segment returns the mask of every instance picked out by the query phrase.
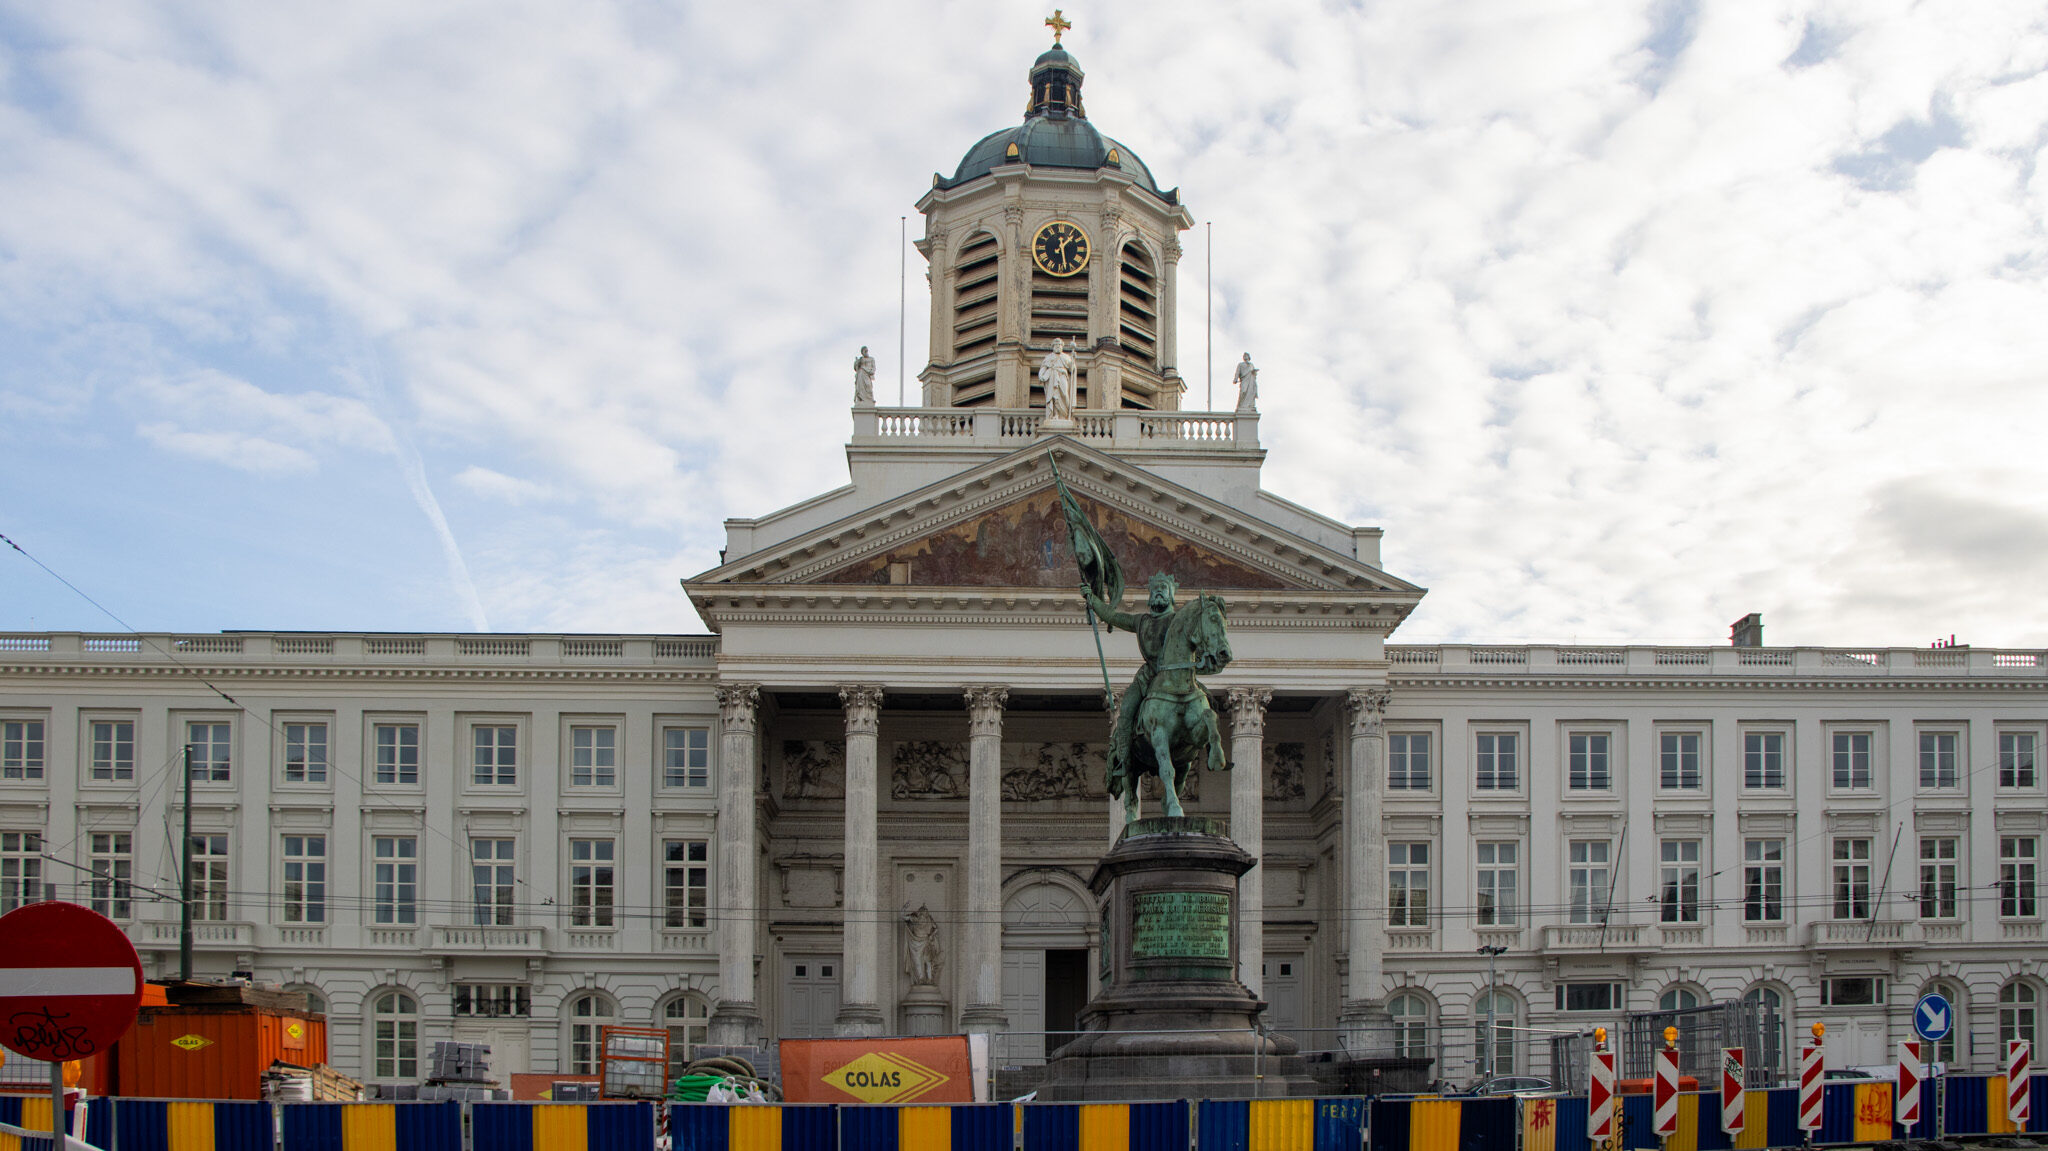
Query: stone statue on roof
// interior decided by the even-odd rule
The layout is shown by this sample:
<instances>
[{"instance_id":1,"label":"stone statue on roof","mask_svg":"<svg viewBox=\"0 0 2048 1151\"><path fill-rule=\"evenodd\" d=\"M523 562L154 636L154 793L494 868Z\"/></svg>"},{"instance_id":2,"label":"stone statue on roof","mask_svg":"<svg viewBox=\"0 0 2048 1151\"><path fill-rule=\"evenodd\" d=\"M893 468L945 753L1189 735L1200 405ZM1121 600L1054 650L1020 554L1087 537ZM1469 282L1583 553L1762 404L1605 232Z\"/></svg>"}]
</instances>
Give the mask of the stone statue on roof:
<instances>
[{"instance_id":1,"label":"stone statue on roof","mask_svg":"<svg viewBox=\"0 0 2048 1151\"><path fill-rule=\"evenodd\" d=\"M854 391L854 402L858 405L871 405L875 402L873 388L873 380L876 364L867 346L862 346L853 366L855 374Z\"/></svg>"}]
</instances>

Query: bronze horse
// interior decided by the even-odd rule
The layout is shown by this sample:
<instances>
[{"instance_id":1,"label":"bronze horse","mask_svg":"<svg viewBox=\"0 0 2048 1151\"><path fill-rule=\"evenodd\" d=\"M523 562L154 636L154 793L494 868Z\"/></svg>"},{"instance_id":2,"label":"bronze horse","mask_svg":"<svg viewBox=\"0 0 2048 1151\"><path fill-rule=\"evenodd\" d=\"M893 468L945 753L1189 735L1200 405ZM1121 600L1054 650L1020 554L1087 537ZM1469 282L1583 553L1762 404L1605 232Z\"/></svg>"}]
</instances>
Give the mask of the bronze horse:
<instances>
[{"instance_id":1,"label":"bronze horse","mask_svg":"<svg viewBox=\"0 0 2048 1151\"><path fill-rule=\"evenodd\" d=\"M1135 708L1126 763L1113 763L1107 784L1110 793L1123 799L1127 823L1137 818L1138 780L1149 771L1160 776L1165 816L1183 816L1179 793L1201 759L1214 772L1229 768L1216 716L1198 676L1218 673L1233 659L1225 628L1225 604L1218 596L1202 594L1176 611L1163 637L1157 667L1140 700L1124 699L1122 708Z\"/></svg>"}]
</instances>

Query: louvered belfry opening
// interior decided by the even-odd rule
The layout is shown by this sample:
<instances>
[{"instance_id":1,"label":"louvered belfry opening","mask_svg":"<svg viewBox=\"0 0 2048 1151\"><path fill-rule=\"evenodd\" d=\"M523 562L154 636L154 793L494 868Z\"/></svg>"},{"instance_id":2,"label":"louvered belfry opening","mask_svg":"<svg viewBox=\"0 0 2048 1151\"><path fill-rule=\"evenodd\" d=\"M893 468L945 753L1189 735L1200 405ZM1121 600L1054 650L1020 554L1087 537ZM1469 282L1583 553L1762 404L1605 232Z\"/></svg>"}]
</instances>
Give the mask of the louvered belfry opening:
<instances>
[{"instance_id":1,"label":"louvered belfry opening","mask_svg":"<svg viewBox=\"0 0 2048 1151\"><path fill-rule=\"evenodd\" d=\"M980 231L963 243L954 267L954 291L952 357L955 364L991 353L996 345L999 286L999 247L995 235ZM953 406L974 406L994 403L995 374L992 366L985 372L974 373L970 379L956 381L953 388Z\"/></svg>"},{"instance_id":2,"label":"louvered belfry opening","mask_svg":"<svg viewBox=\"0 0 2048 1151\"><path fill-rule=\"evenodd\" d=\"M1131 363L1153 371L1158 369L1158 279L1155 263L1141 245L1132 240L1123 246L1120 255L1119 337Z\"/></svg>"}]
</instances>

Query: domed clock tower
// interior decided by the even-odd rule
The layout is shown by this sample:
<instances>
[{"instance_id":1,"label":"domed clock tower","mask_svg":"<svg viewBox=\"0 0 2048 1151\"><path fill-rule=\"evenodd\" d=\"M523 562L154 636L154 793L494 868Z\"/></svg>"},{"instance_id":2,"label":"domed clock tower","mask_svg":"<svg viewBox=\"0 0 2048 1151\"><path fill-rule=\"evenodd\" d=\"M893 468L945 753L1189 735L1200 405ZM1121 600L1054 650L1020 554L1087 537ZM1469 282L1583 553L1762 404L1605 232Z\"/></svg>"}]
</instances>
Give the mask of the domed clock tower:
<instances>
[{"instance_id":1,"label":"domed clock tower","mask_svg":"<svg viewBox=\"0 0 2048 1151\"><path fill-rule=\"evenodd\" d=\"M1057 41L1064 22L1054 23L1056 43L1031 65L1029 103L1023 124L987 135L970 149L950 178L935 173L932 189L916 205L927 221L918 246L929 262L932 305L930 360L920 375L926 407L1042 408L1045 402L1035 368L1061 339L1075 356L1077 411L1178 410L1184 385L1175 361L1176 268L1182 251L1177 235L1194 223L1175 190L1162 190L1139 157L1089 123L1082 102L1083 70Z\"/></svg>"}]
</instances>

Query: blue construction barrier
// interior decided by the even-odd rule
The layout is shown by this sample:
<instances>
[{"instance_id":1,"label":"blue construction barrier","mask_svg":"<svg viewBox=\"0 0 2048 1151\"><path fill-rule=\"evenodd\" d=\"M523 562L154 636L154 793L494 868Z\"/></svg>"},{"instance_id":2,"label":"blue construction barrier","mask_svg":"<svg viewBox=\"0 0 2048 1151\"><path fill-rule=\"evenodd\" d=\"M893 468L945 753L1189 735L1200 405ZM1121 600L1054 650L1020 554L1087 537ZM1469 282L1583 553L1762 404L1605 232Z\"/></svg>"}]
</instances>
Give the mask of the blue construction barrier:
<instances>
[{"instance_id":1,"label":"blue construction barrier","mask_svg":"<svg viewBox=\"0 0 2048 1151\"><path fill-rule=\"evenodd\" d=\"M1357 1151L1365 1124L1365 1099L1339 1097L1312 1099L1252 1100L1207 1100L1196 1104L1196 1146L1204 1151L1250 1151L1254 1148L1283 1147L1314 1151Z\"/></svg>"},{"instance_id":2,"label":"blue construction barrier","mask_svg":"<svg viewBox=\"0 0 2048 1151\"><path fill-rule=\"evenodd\" d=\"M355 1102L351 1103L290 1103L279 1106L283 1151L463 1151L462 1104L451 1101L422 1103Z\"/></svg>"},{"instance_id":3,"label":"blue construction barrier","mask_svg":"<svg viewBox=\"0 0 2048 1151\"><path fill-rule=\"evenodd\" d=\"M1191 1105L1185 1099L1171 1102L1078 1104L1028 1104L1023 1107L1023 1151L1093 1151L1106 1147L1130 1151L1184 1151L1189 1146Z\"/></svg>"},{"instance_id":4,"label":"blue construction barrier","mask_svg":"<svg viewBox=\"0 0 2048 1151\"><path fill-rule=\"evenodd\" d=\"M120 1151L273 1151L276 1139L271 1105L263 1102L124 1099L114 1100L113 1117L114 1136Z\"/></svg>"},{"instance_id":5,"label":"blue construction barrier","mask_svg":"<svg viewBox=\"0 0 2048 1151\"><path fill-rule=\"evenodd\" d=\"M759 1105L734 1105L699 1103L679 1103L669 1105L670 1129L674 1151L836 1151L839 1145L839 1122L837 1106L809 1104Z\"/></svg>"},{"instance_id":6,"label":"blue construction barrier","mask_svg":"<svg viewBox=\"0 0 2048 1151\"><path fill-rule=\"evenodd\" d=\"M647 1151L655 1138L654 1107L650 1102L597 1104L496 1102L471 1104L472 1146L497 1151Z\"/></svg>"}]
</instances>

